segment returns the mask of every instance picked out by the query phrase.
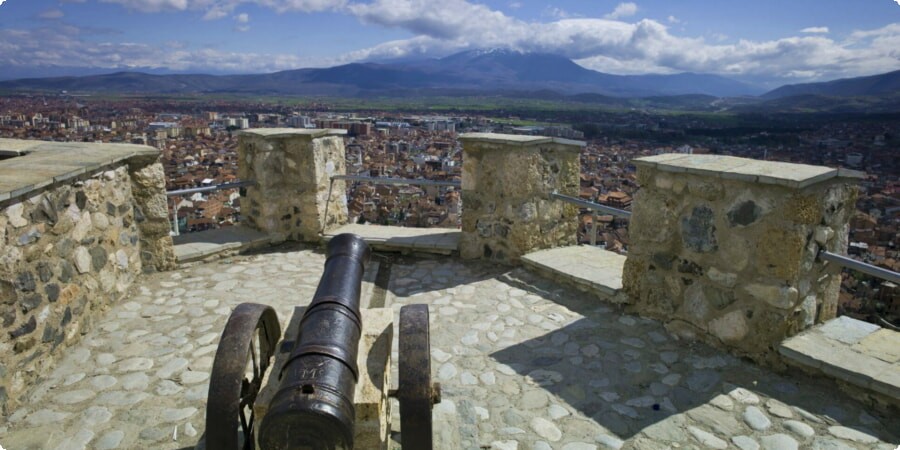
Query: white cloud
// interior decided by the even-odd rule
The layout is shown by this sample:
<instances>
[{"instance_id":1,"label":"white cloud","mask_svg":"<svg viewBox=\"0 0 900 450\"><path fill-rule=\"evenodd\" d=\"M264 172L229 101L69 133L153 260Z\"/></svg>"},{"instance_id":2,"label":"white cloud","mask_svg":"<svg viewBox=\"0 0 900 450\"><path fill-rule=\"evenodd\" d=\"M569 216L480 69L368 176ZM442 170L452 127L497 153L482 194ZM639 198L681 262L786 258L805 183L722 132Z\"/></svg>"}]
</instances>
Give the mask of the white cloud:
<instances>
[{"instance_id":1,"label":"white cloud","mask_svg":"<svg viewBox=\"0 0 900 450\"><path fill-rule=\"evenodd\" d=\"M380 25L391 28L402 28L421 35L444 39L475 39L487 42L502 40L502 34L512 38L524 29L524 24L484 5L472 4L465 0L445 0L438 9L431 0L377 0L368 4L348 4L349 11L365 23Z\"/></svg>"},{"instance_id":2,"label":"white cloud","mask_svg":"<svg viewBox=\"0 0 900 450\"><path fill-rule=\"evenodd\" d=\"M179 11L183 11L187 9L189 5L189 0L99 0L102 2L120 4L130 9L143 12L156 12L174 10Z\"/></svg>"},{"instance_id":3,"label":"white cloud","mask_svg":"<svg viewBox=\"0 0 900 450\"><path fill-rule=\"evenodd\" d=\"M513 1L507 4L510 9L518 9L522 7L523 5L521 2L517 1Z\"/></svg>"},{"instance_id":4,"label":"white cloud","mask_svg":"<svg viewBox=\"0 0 900 450\"><path fill-rule=\"evenodd\" d=\"M210 9L206 12L202 18L204 20L216 20L221 19L229 15L229 11L222 8L215 7Z\"/></svg>"},{"instance_id":5,"label":"white cloud","mask_svg":"<svg viewBox=\"0 0 900 450\"><path fill-rule=\"evenodd\" d=\"M169 42L158 45L109 41L98 43L84 39L84 32L75 26L34 29L0 29L0 67L61 65L118 69L147 68L166 68L178 71L197 71L267 72L305 67L329 66L339 63L338 59L308 58L289 54L243 53L224 51L210 48L190 49L180 43Z\"/></svg>"},{"instance_id":6,"label":"white cloud","mask_svg":"<svg viewBox=\"0 0 900 450\"><path fill-rule=\"evenodd\" d=\"M637 13L638 7L636 3L630 2L618 4L614 10L610 13L605 15L604 18L609 19L616 19L633 16Z\"/></svg>"},{"instance_id":7,"label":"white cloud","mask_svg":"<svg viewBox=\"0 0 900 450\"><path fill-rule=\"evenodd\" d=\"M799 31L803 33L816 34L825 34L829 33L829 28L825 26L821 26L819 27L808 27L801 30Z\"/></svg>"},{"instance_id":8,"label":"white cloud","mask_svg":"<svg viewBox=\"0 0 900 450\"><path fill-rule=\"evenodd\" d=\"M542 13L543 16L558 19L566 19L575 17L579 17L581 15L569 13L568 11L555 7L550 7L548 6Z\"/></svg>"},{"instance_id":9,"label":"white cloud","mask_svg":"<svg viewBox=\"0 0 900 450\"><path fill-rule=\"evenodd\" d=\"M672 15L670 15L667 17L667 21L670 23L680 23L681 21L676 17Z\"/></svg>"},{"instance_id":10,"label":"white cloud","mask_svg":"<svg viewBox=\"0 0 900 450\"><path fill-rule=\"evenodd\" d=\"M154 12L183 11L187 10L204 12L203 19L208 20L214 20L226 17L232 13L236 7L242 4L253 4L272 9L279 13L290 12L303 12L307 13L340 9L347 5L347 0L100 0L101 2L119 4L131 10L150 13ZM85 1L83 0L63 0L67 1Z\"/></svg>"},{"instance_id":11,"label":"white cloud","mask_svg":"<svg viewBox=\"0 0 900 450\"><path fill-rule=\"evenodd\" d=\"M65 13L59 9L54 8L43 11L37 15L42 19L54 20L63 18Z\"/></svg>"},{"instance_id":12,"label":"white cloud","mask_svg":"<svg viewBox=\"0 0 900 450\"><path fill-rule=\"evenodd\" d=\"M900 65L900 23L873 30L856 31L846 41L836 41L823 36L798 36L762 41L739 39L733 43L726 43L728 36L721 35L711 36L712 42L703 38L678 36L657 20L645 19L632 23L623 21L592 18L564 19L547 23L525 22L462 0L452 0L452 5L441 10L432 9L422 1L406 0L379 0L369 5L350 5L350 10L365 22L404 29L417 34L414 38L389 42L349 53L343 57L349 60L391 58L407 56L441 56L455 51L478 48L501 47L524 51L555 53L569 57L586 67L605 72L622 74L691 72L768 77L793 77L830 78L862 75L896 70Z\"/></svg>"},{"instance_id":13,"label":"white cloud","mask_svg":"<svg viewBox=\"0 0 900 450\"><path fill-rule=\"evenodd\" d=\"M570 18L524 21L470 0L445 0L439 8L429 0L349 0L101 0L122 5L137 11L189 11L202 13L205 19L234 18L236 31L246 31L251 16L235 13L235 7L250 3L282 12L336 11L356 17L361 23L403 30L413 35L409 38L385 42L329 58L308 58L287 54L236 53L182 46L114 43L95 44L98 38L84 39L84 31L53 21L41 32L34 30L0 29L0 65L39 65L46 64L118 67L162 66L178 70L230 70L256 72L329 65L369 59L384 59L411 56L443 56L461 50L498 47L563 55L588 68L617 74L694 72L796 79L836 78L886 72L900 67L900 22L876 29L855 31L839 41L823 33L805 33L769 40L719 39L715 36L691 37L677 33L666 25L679 22L674 16L661 21L646 19L633 21L598 18ZM633 3L621 3L612 14L636 14L637 6Z\"/></svg>"}]
</instances>

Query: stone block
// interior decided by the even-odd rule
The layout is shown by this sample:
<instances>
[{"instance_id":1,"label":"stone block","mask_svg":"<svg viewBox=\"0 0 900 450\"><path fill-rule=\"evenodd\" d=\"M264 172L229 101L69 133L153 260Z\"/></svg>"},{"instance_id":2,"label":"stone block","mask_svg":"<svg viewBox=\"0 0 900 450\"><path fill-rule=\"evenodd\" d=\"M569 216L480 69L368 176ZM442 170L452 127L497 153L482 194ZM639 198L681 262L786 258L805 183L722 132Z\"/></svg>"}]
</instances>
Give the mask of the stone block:
<instances>
[{"instance_id":1,"label":"stone block","mask_svg":"<svg viewBox=\"0 0 900 450\"><path fill-rule=\"evenodd\" d=\"M770 228L760 236L757 249L757 266L766 274L790 282L795 282L799 276L801 261L804 255L804 250L806 245L804 237L798 232L780 228Z\"/></svg>"},{"instance_id":2,"label":"stone block","mask_svg":"<svg viewBox=\"0 0 900 450\"><path fill-rule=\"evenodd\" d=\"M846 316L841 316L822 325L817 331L830 339L851 345L855 344L881 329L878 325L860 321Z\"/></svg>"},{"instance_id":3,"label":"stone block","mask_svg":"<svg viewBox=\"0 0 900 450\"><path fill-rule=\"evenodd\" d=\"M771 349L778 341L835 315L840 279L817 256L820 247L839 252L846 248L849 216L854 209L855 187L835 169L713 155L667 154L633 160L641 189L634 195L633 212L629 226L630 245L623 277L624 290L631 298L634 311L666 321L668 328L733 349L736 353L765 362L772 361Z\"/></svg>"},{"instance_id":4,"label":"stone block","mask_svg":"<svg viewBox=\"0 0 900 450\"><path fill-rule=\"evenodd\" d=\"M290 239L318 242L320 233L347 223L346 182L338 180L332 181L332 176L346 174L343 140L343 130L258 129L241 132L239 150L239 175L241 179L256 181L257 185L247 189L247 202L251 207L246 209L247 225L260 231Z\"/></svg>"},{"instance_id":5,"label":"stone block","mask_svg":"<svg viewBox=\"0 0 900 450\"><path fill-rule=\"evenodd\" d=\"M735 310L714 319L709 322L709 331L714 335L726 342L737 342L746 337L749 331L749 326L744 312L740 310Z\"/></svg>"},{"instance_id":6,"label":"stone block","mask_svg":"<svg viewBox=\"0 0 900 450\"><path fill-rule=\"evenodd\" d=\"M681 231L682 243L686 248L699 253L708 253L717 250L716 231L714 223L714 213L708 206L699 206L692 209L689 216L682 217L681 222Z\"/></svg>"},{"instance_id":7,"label":"stone block","mask_svg":"<svg viewBox=\"0 0 900 450\"><path fill-rule=\"evenodd\" d=\"M862 338L852 346L852 350L875 357L889 363L895 363L900 362L900 333L892 330L880 329Z\"/></svg>"},{"instance_id":8,"label":"stone block","mask_svg":"<svg viewBox=\"0 0 900 450\"><path fill-rule=\"evenodd\" d=\"M792 308L796 305L799 293L795 287L783 285L782 286L754 283L750 283L743 288L746 293L761 302L763 302L780 309L788 309Z\"/></svg>"},{"instance_id":9,"label":"stone block","mask_svg":"<svg viewBox=\"0 0 900 450\"><path fill-rule=\"evenodd\" d=\"M580 169L578 155L580 143L558 139L529 136L482 134L464 134L460 138L464 145L462 195L463 204L460 255L464 258L483 258L506 262L516 263L522 255L535 250L575 244L578 209L549 197L553 191L577 197Z\"/></svg>"}]
</instances>

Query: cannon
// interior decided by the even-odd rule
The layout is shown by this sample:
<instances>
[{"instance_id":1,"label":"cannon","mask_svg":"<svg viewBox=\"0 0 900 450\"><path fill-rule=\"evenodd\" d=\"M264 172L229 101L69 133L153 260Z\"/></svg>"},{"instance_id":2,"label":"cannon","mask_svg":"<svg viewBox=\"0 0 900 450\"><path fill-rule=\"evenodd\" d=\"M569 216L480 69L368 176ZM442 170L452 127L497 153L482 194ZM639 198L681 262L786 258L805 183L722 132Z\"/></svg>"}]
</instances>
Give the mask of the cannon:
<instances>
[{"instance_id":1,"label":"cannon","mask_svg":"<svg viewBox=\"0 0 900 450\"><path fill-rule=\"evenodd\" d=\"M280 346L281 330L277 315L270 306L244 302L234 309L223 331L212 367L206 415L206 448L212 449L271 449L350 449L354 447L354 391L360 375L357 365L357 355L363 324L360 303L362 279L370 254L369 246L357 235L344 234L334 237L328 244L324 271L312 300L300 319L297 336L288 336ZM427 305L405 305L400 309L398 387L388 393L400 403L401 438L404 448L432 449L431 407L440 400L440 385L431 383L429 321ZM254 407L265 380L277 388L268 403L263 417L254 417ZM273 360L277 352L287 353L289 357L275 367Z\"/></svg>"}]
</instances>

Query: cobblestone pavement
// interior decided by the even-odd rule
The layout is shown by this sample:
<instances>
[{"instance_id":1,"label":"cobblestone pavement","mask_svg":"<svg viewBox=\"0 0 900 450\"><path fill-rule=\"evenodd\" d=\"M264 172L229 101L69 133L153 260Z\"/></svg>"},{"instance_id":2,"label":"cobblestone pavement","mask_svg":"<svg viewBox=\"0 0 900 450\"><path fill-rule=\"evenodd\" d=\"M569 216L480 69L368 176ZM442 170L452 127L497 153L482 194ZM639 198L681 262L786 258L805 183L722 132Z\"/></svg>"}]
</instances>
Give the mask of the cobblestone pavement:
<instances>
[{"instance_id":1,"label":"cobblestone pavement","mask_svg":"<svg viewBox=\"0 0 900 450\"><path fill-rule=\"evenodd\" d=\"M280 252L243 256L211 263L196 263L175 271L155 274L141 280L131 294L109 310L96 329L86 335L35 390L26 404L12 413L6 426L0 424L0 444L7 450L34 449L128 449L151 448L168 449L193 448L203 431L209 374L219 338L231 309L241 302L250 301L272 305L281 320L287 321L294 306L310 303L326 260L322 252L287 248Z\"/></svg>"},{"instance_id":2,"label":"cobblestone pavement","mask_svg":"<svg viewBox=\"0 0 900 450\"><path fill-rule=\"evenodd\" d=\"M837 391L832 383L795 374L780 376L707 347L676 341L656 322L633 317L524 271L448 258L424 259L403 258L393 264L388 300L397 313L404 303L431 304L433 373L443 386L444 400L435 410L438 448L555 449L629 448L854 449L894 449L899 439L888 430L900 430L900 419L880 417ZM0 428L0 445L9 450L30 449L191 448L202 434L209 372L219 335L232 307L245 300L271 304L285 322L294 306L309 303L321 273L324 255L316 251L287 246L277 251L194 265L144 278L129 297L109 310L99 326L82 339Z\"/></svg>"},{"instance_id":3,"label":"cobblestone pavement","mask_svg":"<svg viewBox=\"0 0 900 450\"><path fill-rule=\"evenodd\" d=\"M443 388L443 402L435 407L436 431L442 448L565 449L625 448L630 449L697 448L784 449L895 449L900 419L880 417L838 392L832 383L791 372L783 377L708 347L675 340L659 323L627 315L592 298L519 269L512 270L451 259L436 259L393 265L391 291L395 312L406 303L426 303L431 305L433 371Z\"/></svg>"}]
</instances>

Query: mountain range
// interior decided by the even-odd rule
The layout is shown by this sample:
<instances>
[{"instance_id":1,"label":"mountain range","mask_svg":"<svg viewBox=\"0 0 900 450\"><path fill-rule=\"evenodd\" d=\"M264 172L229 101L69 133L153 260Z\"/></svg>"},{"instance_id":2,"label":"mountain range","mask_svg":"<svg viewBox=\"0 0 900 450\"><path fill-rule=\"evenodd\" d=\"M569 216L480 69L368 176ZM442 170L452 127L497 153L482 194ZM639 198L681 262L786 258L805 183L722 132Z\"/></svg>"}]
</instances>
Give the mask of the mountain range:
<instances>
[{"instance_id":1,"label":"mountain range","mask_svg":"<svg viewBox=\"0 0 900 450\"><path fill-rule=\"evenodd\" d=\"M827 96L876 96L900 93L900 70L880 75L827 82L784 86L766 93L758 87L718 75L687 73L660 75L615 75L587 69L562 56L497 49L467 51L440 58L432 59L355 63L326 68L297 69L265 74L239 75L175 74L151 74L139 72L122 72L81 76L23 79L0 81L0 91L58 91L157 94L223 93L269 95L312 95L354 97L398 97L444 95L448 96L498 94L510 96L519 93L532 98L536 95L571 98L577 101L593 98L637 98L674 96L749 97L762 94L760 99L765 101L800 95Z\"/></svg>"}]
</instances>

